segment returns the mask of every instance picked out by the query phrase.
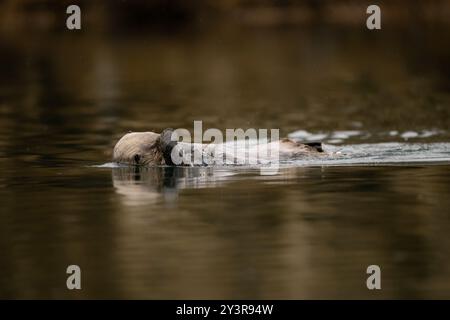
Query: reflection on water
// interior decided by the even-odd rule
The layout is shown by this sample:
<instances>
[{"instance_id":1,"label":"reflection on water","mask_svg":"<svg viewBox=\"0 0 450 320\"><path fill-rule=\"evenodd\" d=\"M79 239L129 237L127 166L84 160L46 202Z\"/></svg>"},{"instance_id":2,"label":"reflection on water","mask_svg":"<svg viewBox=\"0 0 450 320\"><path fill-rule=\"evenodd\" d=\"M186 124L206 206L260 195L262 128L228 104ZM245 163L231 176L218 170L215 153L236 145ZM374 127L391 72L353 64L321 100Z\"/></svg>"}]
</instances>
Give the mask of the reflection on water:
<instances>
[{"instance_id":1,"label":"reflection on water","mask_svg":"<svg viewBox=\"0 0 450 320\"><path fill-rule=\"evenodd\" d=\"M89 32L73 33L25 34L19 37L1 36L0 55L0 298L288 298L450 298L449 254L450 202L449 130L450 124L449 46L441 40L448 36L447 30L387 30L369 35L365 31L328 26L313 28L282 27L278 28L227 26L215 30L120 35ZM276 175L261 175L258 168L148 168L94 167L111 160L111 150L118 138L128 131L160 130L167 127L192 128L193 120L204 120L204 128L280 128L282 137L292 133L295 139L324 139L328 149L341 152L341 158L285 164ZM373 293L365 288L366 266L377 263L382 269L382 291ZM71 292L65 289L67 265L78 264L82 269L82 292Z\"/></svg>"},{"instance_id":2,"label":"reflection on water","mask_svg":"<svg viewBox=\"0 0 450 320\"><path fill-rule=\"evenodd\" d=\"M448 212L450 171L448 165L418 166L365 167L298 167L282 168L276 176L261 176L258 170L245 168L228 170L209 168L153 168L147 169L78 167L65 170L58 168L39 169L32 181L20 178L22 183L2 188L1 278L2 297L65 297L192 298L308 298L340 297L359 298L391 297L398 298L448 297L450 275L448 271L450 243L447 236L450 225ZM65 265L78 263L83 268L83 291L78 293L65 291ZM383 271L383 290L376 294L365 289L365 268L371 264L379 264Z\"/></svg>"},{"instance_id":3,"label":"reflection on water","mask_svg":"<svg viewBox=\"0 0 450 320\"><path fill-rule=\"evenodd\" d=\"M213 176L222 177L222 169L191 168L138 170L127 168L113 169L113 183L123 206L117 213L120 217L117 232L123 236L116 244L117 255L115 263L123 266L122 280L131 296L164 297L304 298L343 297L363 298L378 297L448 297L448 273L445 267L449 261L447 253L450 243L445 240L450 221L446 209L450 203L445 197L449 190L449 166L428 167L357 167L283 168L277 176L260 176L257 169L234 169L234 174L224 178L219 186ZM379 264L383 271L383 293L372 294L365 289L365 268L371 264Z\"/></svg>"},{"instance_id":4,"label":"reflection on water","mask_svg":"<svg viewBox=\"0 0 450 320\"><path fill-rule=\"evenodd\" d=\"M152 167L148 168L136 167L120 167L112 169L113 185L118 194L122 195L124 204L129 205L139 205L153 203L164 200L166 202L176 202L179 190L193 188L209 188L219 186L220 181L227 177L235 174L230 169L226 170L209 167Z\"/></svg>"}]
</instances>

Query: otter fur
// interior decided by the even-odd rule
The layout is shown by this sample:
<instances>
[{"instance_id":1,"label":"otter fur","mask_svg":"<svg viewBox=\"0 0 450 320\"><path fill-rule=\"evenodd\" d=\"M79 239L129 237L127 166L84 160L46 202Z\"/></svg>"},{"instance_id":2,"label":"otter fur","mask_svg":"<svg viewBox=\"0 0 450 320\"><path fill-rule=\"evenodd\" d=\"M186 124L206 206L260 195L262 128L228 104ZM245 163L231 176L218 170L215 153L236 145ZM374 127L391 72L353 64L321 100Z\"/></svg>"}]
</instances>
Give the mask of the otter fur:
<instances>
[{"instance_id":1,"label":"otter fur","mask_svg":"<svg viewBox=\"0 0 450 320\"><path fill-rule=\"evenodd\" d=\"M217 148L218 144L200 144L179 142L171 140L173 129L168 128L164 130L161 134L150 132L134 132L126 134L116 143L113 152L113 161L118 163L132 165L148 166L175 165L172 159L172 152L175 146L180 147L185 150L193 151L195 149L199 150L205 155L209 154ZM281 159L292 159L303 156L319 155L324 153L321 142L305 143L296 142L287 138L277 141L268 143L266 148L270 148L276 145L279 155ZM256 150L249 153L256 152Z\"/></svg>"}]
</instances>

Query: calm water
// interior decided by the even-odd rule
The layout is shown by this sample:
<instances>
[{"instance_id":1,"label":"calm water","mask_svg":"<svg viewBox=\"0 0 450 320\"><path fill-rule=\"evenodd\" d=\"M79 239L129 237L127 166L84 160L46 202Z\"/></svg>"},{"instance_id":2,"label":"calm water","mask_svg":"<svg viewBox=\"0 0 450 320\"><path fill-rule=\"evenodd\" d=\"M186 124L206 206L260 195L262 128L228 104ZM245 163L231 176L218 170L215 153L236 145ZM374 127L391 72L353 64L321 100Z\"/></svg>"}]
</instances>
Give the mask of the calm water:
<instances>
[{"instance_id":1,"label":"calm water","mask_svg":"<svg viewBox=\"0 0 450 320\"><path fill-rule=\"evenodd\" d=\"M385 32L375 36L330 28L310 30L233 28L208 33L126 36L85 33L2 39L0 55L0 200L0 298L433 298L450 298L450 134L449 48L438 45L445 37L436 32L424 35L414 32ZM168 126L192 128L193 120L204 120L204 127L280 128L282 135L301 140L324 140L328 149L343 152L339 160L301 161L285 164L276 175L261 175L259 168L124 168L108 165L114 143L127 131L160 130ZM71 292L65 288L67 265L76 264L82 268L82 292ZM373 292L366 289L366 268L373 263L382 268L382 291Z\"/></svg>"}]
</instances>

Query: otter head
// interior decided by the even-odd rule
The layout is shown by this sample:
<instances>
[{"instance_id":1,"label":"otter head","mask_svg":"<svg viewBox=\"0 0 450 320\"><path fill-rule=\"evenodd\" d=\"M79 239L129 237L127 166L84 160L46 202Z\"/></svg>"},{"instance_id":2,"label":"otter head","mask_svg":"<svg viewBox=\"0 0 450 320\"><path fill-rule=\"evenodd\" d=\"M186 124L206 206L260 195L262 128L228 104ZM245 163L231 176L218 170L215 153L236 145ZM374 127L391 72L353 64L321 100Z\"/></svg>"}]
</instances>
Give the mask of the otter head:
<instances>
[{"instance_id":1,"label":"otter head","mask_svg":"<svg viewBox=\"0 0 450 320\"><path fill-rule=\"evenodd\" d=\"M139 132L129 133L123 136L117 143L114 148L113 155L113 161L120 163L134 165L145 165L149 166L156 165L173 165L170 155L173 148L176 144L176 141L171 141L172 129L166 129L160 134L152 132Z\"/></svg>"}]
</instances>

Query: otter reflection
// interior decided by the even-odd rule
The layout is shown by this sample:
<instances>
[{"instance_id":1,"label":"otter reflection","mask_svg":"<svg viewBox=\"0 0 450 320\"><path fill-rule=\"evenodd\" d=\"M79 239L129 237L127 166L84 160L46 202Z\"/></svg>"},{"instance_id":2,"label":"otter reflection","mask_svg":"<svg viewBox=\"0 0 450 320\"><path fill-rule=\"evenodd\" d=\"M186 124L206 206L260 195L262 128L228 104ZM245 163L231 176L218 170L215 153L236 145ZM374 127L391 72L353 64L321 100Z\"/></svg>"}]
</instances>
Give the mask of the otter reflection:
<instances>
[{"instance_id":1,"label":"otter reflection","mask_svg":"<svg viewBox=\"0 0 450 320\"><path fill-rule=\"evenodd\" d=\"M213 187L218 185L223 182L226 178L235 173L221 169L210 167L153 167L131 166L115 168L112 171L113 186L118 194L122 195L123 203L127 205L138 205L155 203L161 201L170 202L174 202L178 195L178 191L182 189Z\"/></svg>"}]
</instances>

